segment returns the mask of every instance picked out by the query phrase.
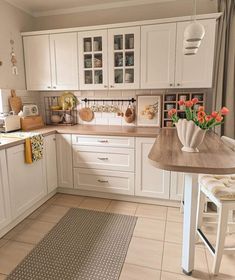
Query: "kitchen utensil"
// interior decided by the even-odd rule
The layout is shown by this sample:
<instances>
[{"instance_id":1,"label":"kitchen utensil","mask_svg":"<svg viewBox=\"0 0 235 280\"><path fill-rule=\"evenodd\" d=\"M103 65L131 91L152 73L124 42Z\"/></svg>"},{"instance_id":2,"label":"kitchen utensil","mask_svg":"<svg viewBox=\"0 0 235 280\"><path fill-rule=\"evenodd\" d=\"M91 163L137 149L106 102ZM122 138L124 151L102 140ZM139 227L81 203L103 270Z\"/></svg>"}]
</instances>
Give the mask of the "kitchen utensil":
<instances>
[{"instance_id":1,"label":"kitchen utensil","mask_svg":"<svg viewBox=\"0 0 235 280\"><path fill-rule=\"evenodd\" d=\"M51 122L56 124L60 122L61 120L61 116L57 115L52 115L51 118Z\"/></svg>"},{"instance_id":2,"label":"kitchen utensil","mask_svg":"<svg viewBox=\"0 0 235 280\"><path fill-rule=\"evenodd\" d=\"M92 110L88 107L86 107L79 110L79 116L81 119L82 120L88 122L92 121L93 117L94 119L94 114Z\"/></svg>"},{"instance_id":3,"label":"kitchen utensil","mask_svg":"<svg viewBox=\"0 0 235 280\"><path fill-rule=\"evenodd\" d=\"M43 116L27 116L29 117L25 117L21 118L21 127L23 131L27 131L37 129L44 127L44 123L42 117Z\"/></svg>"},{"instance_id":4,"label":"kitchen utensil","mask_svg":"<svg viewBox=\"0 0 235 280\"><path fill-rule=\"evenodd\" d=\"M9 99L9 103L12 111L16 114L17 114L21 111L22 107L22 101L20 97L16 96L16 94L15 90L12 89L11 92L11 97Z\"/></svg>"},{"instance_id":5,"label":"kitchen utensil","mask_svg":"<svg viewBox=\"0 0 235 280\"><path fill-rule=\"evenodd\" d=\"M128 123L132 123L135 119L135 112L134 108L129 106L126 110L124 116L126 122Z\"/></svg>"},{"instance_id":6,"label":"kitchen utensil","mask_svg":"<svg viewBox=\"0 0 235 280\"><path fill-rule=\"evenodd\" d=\"M77 99L74 95L73 93L69 92L65 92L65 93L61 95L58 101L60 108L61 106L63 110L72 110L77 104Z\"/></svg>"},{"instance_id":7,"label":"kitchen utensil","mask_svg":"<svg viewBox=\"0 0 235 280\"><path fill-rule=\"evenodd\" d=\"M25 104L23 107L23 115L24 117L29 116L34 116L39 115L39 111L37 105L33 104Z\"/></svg>"}]
</instances>

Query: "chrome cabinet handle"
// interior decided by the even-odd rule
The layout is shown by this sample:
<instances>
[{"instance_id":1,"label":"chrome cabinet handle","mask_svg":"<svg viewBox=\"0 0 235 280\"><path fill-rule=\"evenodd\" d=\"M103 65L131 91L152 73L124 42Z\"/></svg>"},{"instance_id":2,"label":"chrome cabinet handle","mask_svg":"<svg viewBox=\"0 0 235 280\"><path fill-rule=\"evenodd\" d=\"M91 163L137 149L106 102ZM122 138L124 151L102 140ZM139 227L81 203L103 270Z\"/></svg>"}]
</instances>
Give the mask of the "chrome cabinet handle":
<instances>
[{"instance_id":1,"label":"chrome cabinet handle","mask_svg":"<svg viewBox=\"0 0 235 280\"><path fill-rule=\"evenodd\" d=\"M108 140L96 140L100 143L108 143Z\"/></svg>"},{"instance_id":2,"label":"chrome cabinet handle","mask_svg":"<svg viewBox=\"0 0 235 280\"><path fill-rule=\"evenodd\" d=\"M102 158L98 157L97 159L104 161L108 160L107 156L106 158Z\"/></svg>"},{"instance_id":3,"label":"chrome cabinet handle","mask_svg":"<svg viewBox=\"0 0 235 280\"><path fill-rule=\"evenodd\" d=\"M100 183L108 183L108 180L102 180L98 179L97 181Z\"/></svg>"},{"instance_id":4,"label":"chrome cabinet handle","mask_svg":"<svg viewBox=\"0 0 235 280\"><path fill-rule=\"evenodd\" d=\"M50 86L46 87L49 89L52 87Z\"/></svg>"}]
</instances>

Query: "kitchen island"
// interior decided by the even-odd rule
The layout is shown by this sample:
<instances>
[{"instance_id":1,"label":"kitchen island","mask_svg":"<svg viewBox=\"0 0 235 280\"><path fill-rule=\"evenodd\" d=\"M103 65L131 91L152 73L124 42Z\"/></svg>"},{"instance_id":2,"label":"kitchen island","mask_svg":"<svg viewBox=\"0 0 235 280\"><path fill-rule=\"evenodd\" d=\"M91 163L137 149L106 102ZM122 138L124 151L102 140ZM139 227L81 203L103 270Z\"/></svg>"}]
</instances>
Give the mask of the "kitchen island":
<instances>
[{"instance_id":1,"label":"kitchen island","mask_svg":"<svg viewBox=\"0 0 235 280\"><path fill-rule=\"evenodd\" d=\"M235 173L235 152L231 151L228 147L226 147L219 137L214 132L208 132L203 142L199 148L199 153L189 153L180 151L182 146L178 138L176 130L165 129L161 131L154 144L148 156L152 164L157 168L170 171L185 172L184 204L184 221L182 259L182 268L184 273L190 276L194 268L195 239L196 231L196 223L197 203L198 191L197 174L201 173L206 174L231 174Z\"/></svg>"}]
</instances>

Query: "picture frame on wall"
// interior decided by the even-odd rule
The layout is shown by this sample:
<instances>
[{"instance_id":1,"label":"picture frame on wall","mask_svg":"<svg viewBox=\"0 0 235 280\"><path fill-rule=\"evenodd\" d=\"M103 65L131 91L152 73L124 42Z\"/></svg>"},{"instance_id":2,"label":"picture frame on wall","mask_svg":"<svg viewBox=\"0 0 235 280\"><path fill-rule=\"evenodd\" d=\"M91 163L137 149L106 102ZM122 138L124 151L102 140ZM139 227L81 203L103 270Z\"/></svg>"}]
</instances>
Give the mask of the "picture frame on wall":
<instances>
[{"instance_id":1,"label":"picture frame on wall","mask_svg":"<svg viewBox=\"0 0 235 280\"><path fill-rule=\"evenodd\" d=\"M161 115L162 105L161 101L162 101L161 95L138 95L137 98L137 126L141 126L160 127L161 125Z\"/></svg>"}]
</instances>

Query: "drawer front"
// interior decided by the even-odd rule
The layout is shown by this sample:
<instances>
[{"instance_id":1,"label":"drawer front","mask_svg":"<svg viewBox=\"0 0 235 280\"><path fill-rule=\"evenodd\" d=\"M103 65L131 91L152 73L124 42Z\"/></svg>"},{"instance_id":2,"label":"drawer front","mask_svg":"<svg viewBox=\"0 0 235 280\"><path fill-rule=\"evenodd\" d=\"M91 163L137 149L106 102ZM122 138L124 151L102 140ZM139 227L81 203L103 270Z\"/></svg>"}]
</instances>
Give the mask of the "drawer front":
<instances>
[{"instance_id":1,"label":"drawer front","mask_svg":"<svg viewBox=\"0 0 235 280\"><path fill-rule=\"evenodd\" d=\"M88 168L103 169L110 170L125 171L134 172L134 149L109 148L100 147L78 146L73 146L73 163L74 167Z\"/></svg>"},{"instance_id":2,"label":"drawer front","mask_svg":"<svg viewBox=\"0 0 235 280\"><path fill-rule=\"evenodd\" d=\"M92 169L74 168L74 178L75 188L78 189L91 191L104 192L119 194L134 195L134 173L123 172L113 171L105 171L96 169Z\"/></svg>"},{"instance_id":3,"label":"drawer front","mask_svg":"<svg viewBox=\"0 0 235 280\"><path fill-rule=\"evenodd\" d=\"M135 144L134 137L124 137L98 136L89 136L77 135L73 135L72 138L72 144L75 145L95 146L108 147L113 147L130 148L134 148L135 146Z\"/></svg>"}]
</instances>

